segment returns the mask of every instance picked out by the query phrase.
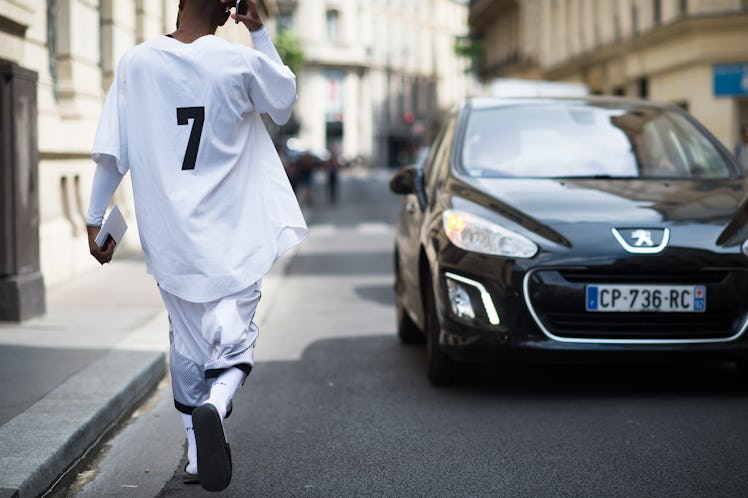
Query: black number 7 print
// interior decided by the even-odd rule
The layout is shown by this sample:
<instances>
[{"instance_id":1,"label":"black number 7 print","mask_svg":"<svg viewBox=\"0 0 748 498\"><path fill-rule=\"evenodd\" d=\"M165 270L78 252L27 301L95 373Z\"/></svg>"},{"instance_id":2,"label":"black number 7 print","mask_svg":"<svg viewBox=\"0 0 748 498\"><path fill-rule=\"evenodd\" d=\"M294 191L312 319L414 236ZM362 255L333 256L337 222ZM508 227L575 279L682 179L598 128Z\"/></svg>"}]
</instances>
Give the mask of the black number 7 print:
<instances>
[{"instance_id":1,"label":"black number 7 print","mask_svg":"<svg viewBox=\"0 0 748 498\"><path fill-rule=\"evenodd\" d=\"M187 125L189 119L193 119L193 123L181 170L194 170L205 117L204 107L182 107L176 109L177 115L177 121L178 125Z\"/></svg>"}]
</instances>

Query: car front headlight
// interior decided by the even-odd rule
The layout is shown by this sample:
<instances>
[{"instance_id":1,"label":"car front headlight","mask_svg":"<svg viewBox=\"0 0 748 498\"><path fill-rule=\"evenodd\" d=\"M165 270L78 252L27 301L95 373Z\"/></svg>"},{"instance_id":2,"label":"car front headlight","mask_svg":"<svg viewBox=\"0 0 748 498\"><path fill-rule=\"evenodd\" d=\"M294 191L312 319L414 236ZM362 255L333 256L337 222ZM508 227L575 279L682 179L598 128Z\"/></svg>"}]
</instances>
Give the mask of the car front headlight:
<instances>
[{"instance_id":1,"label":"car front headlight","mask_svg":"<svg viewBox=\"0 0 748 498\"><path fill-rule=\"evenodd\" d=\"M451 242L458 247L467 251L514 258L532 258L538 251L538 246L527 238L513 231L468 212L457 210L444 210L442 219L444 231Z\"/></svg>"}]
</instances>

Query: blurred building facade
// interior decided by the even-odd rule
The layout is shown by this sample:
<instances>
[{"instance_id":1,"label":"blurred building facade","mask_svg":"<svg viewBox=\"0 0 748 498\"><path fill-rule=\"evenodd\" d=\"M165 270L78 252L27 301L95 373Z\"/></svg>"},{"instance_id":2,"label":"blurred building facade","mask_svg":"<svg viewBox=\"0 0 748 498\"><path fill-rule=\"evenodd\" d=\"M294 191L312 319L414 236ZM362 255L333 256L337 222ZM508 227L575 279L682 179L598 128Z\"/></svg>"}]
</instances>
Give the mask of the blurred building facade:
<instances>
[{"instance_id":1,"label":"blurred building facade","mask_svg":"<svg viewBox=\"0 0 748 498\"><path fill-rule=\"evenodd\" d=\"M685 108L704 124L731 150L738 139L740 123L748 123L748 0L471 0L470 5L470 31L483 47L478 69L481 80L489 81L495 78L519 78L585 83L592 93L624 95L675 103Z\"/></svg>"},{"instance_id":2,"label":"blurred building facade","mask_svg":"<svg viewBox=\"0 0 748 498\"><path fill-rule=\"evenodd\" d=\"M307 59L298 76L299 98L295 113L300 140L316 151L340 144L343 155L350 158L360 156L374 165L407 161L409 147L425 139L443 111L466 93L468 61L454 54L455 37L467 33L467 4L458 0L260 0L260 6L271 33L290 28L301 42ZM0 63L11 63L38 73L36 86L39 171L38 175L40 260L46 286L52 286L98 266L88 253L84 222L94 170L90 152L102 104L120 57L131 46L174 29L179 0L0 0ZM123 246L139 248L128 175L114 198L131 223ZM244 27L229 23L217 35L242 43L252 43Z\"/></svg>"},{"instance_id":3,"label":"blurred building facade","mask_svg":"<svg viewBox=\"0 0 748 498\"><path fill-rule=\"evenodd\" d=\"M395 166L411 159L414 147L429 140L431 130L440 120L441 114L468 91L468 60L454 53L456 37L467 35L467 3L456 0L277 0L278 12L278 30L289 29L300 40L305 56L304 68L297 73L299 98L294 117L299 126L298 137L304 147L319 151L338 145L346 158L360 157L369 164Z\"/></svg>"}]
</instances>

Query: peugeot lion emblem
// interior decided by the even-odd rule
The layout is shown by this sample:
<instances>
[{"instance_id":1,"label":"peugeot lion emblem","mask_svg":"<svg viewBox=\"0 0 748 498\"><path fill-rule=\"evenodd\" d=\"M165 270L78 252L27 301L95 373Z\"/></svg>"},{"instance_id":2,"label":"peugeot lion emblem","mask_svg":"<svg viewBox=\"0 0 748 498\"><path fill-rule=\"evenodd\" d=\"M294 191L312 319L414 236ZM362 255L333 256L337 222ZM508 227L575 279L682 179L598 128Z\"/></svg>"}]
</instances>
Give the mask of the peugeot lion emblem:
<instances>
[{"instance_id":1,"label":"peugeot lion emblem","mask_svg":"<svg viewBox=\"0 0 748 498\"><path fill-rule=\"evenodd\" d=\"M643 246L650 247L654 246L652 239L651 231L642 229L638 229L631 233L631 238L635 240L634 246L639 247Z\"/></svg>"},{"instance_id":2,"label":"peugeot lion emblem","mask_svg":"<svg viewBox=\"0 0 748 498\"><path fill-rule=\"evenodd\" d=\"M670 233L668 228L614 228L610 231L626 252L637 254L655 254L661 252L668 244Z\"/></svg>"}]
</instances>

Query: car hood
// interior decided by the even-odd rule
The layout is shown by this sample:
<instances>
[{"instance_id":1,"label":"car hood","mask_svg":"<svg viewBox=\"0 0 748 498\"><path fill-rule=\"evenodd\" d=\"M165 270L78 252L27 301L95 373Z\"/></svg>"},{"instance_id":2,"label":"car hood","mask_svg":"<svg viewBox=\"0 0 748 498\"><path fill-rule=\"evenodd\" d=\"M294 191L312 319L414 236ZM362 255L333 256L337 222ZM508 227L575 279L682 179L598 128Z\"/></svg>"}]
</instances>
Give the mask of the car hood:
<instances>
[{"instance_id":1,"label":"car hood","mask_svg":"<svg viewBox=\"0 0 748 498\"><path fill-rule=\"evenodd\" d=\"M550 227L558 227L569 224L590 223L601 223L623 226L659 226L663 225L700 223L723 225L730 221L740 206L744 195L742 180L700 181L674 180L670 181L607 179L578 180L570 179L472 179L471 183L506 208L514 212L512 218L516 219L525 216Z\"/></svg>"}]
</instances>

